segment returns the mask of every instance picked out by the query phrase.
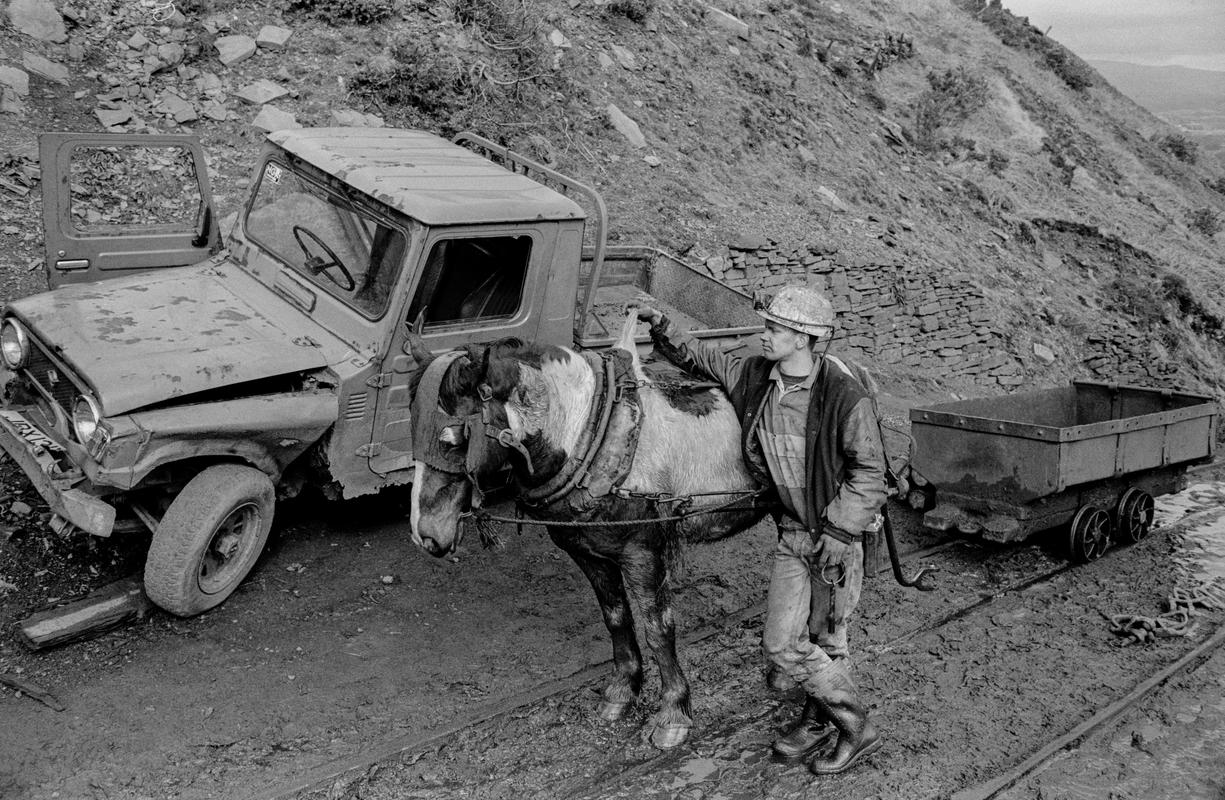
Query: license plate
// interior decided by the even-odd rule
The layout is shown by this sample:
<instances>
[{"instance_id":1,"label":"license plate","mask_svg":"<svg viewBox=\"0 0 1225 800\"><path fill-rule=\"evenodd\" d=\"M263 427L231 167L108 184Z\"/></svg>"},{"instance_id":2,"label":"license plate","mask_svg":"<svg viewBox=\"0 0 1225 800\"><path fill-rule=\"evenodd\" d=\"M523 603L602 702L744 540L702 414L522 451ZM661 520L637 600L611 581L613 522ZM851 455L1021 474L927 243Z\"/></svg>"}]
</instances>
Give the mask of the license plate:
<instances>
[{"instance_id":1,"label":"license plate","mask_svg":"<svg viewBox=\"0 0 1225 800\"><path fill-rule=\"evenodd\" d=\"M27 420L18 412L6 409L0 409L0 414L16 431L22 438L30 444L50 452L61 453L65 452L61 446L41 432L38 428Z\"/></svg>"}]
</instances>

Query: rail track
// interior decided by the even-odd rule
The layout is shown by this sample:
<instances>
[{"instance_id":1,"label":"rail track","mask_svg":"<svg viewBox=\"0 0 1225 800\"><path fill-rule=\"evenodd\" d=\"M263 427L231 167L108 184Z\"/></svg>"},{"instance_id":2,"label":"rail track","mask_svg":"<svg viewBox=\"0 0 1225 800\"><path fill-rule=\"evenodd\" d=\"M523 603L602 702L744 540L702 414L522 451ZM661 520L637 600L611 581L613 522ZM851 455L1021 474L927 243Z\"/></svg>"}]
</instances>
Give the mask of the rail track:
<instances>
[{"instance_id":1,"label":"rail track","mask_svg":"<svg viewBox=\"0 0 1225 800\"><path fill-rule=\"evenodd\" d=\"M438 786L438 794L399 794L391 785L396 765L413 764L432 754L464 748L470 739L488 743L519 722L530 727L534 709L580 695L607 675L608 661L517 694L491 701L427 736L396 736L351 757L333 761L299 775L295 780L254 796L262 800L287 800L291 798L410 797L483 796L472 787L450 783ZM902 651L918 642L944 638L941 632L959 624L976 622L1003 599L1019 597L1077 570L1067 563L1036 562L1032 546L1007 550L967 547L963 540L951 540L906 554L910 564L941 557L947 580L979 570L1000 573L989 590L960 587L965 600L942 613L927 616L875 646L868 646L858 661L859 671L871 673L908 655ZM667 754L623 744L624 751L585 774L566 777L564 795L569 798L660 797L674 794L652 794L650 785L675 786L675 775L691 769L695 751L703 750L702 741L742 744L739 731L754 730L767 735L774 725L791 714L789 702L759 702L730 704L703 715L695 732L698 742ZM1055 755L1135 704L1179 671L1201 660L1225 640L1225 628L1172 663L1160 663L1128 693L1079 714L1084 718L1056 740L1034 750L1018 763L1015 758L986 776L978 776L956 796L957 800L989 800L1025 777ZM711 644L713 652L727 651L724 642L743 638L744 628L764 612L764 602L757 602L681 637L686 650ZM1190 514L1150 534L1152 539L1174 528L1225 513L1225 509L1210 509ZM760 683L760 671L752 668L750 678L742 683ZM784 781L777 786L777 795L785 798L790 790ZM807 779L796 775L798 798ZM480 735L487 729L500 731L496 737ZM936 790L931 797L947 797L949 792ZM840 775L839 782L857 781ZM913 796L929 796L918 790Z\"/></svg>"}]
</instances>

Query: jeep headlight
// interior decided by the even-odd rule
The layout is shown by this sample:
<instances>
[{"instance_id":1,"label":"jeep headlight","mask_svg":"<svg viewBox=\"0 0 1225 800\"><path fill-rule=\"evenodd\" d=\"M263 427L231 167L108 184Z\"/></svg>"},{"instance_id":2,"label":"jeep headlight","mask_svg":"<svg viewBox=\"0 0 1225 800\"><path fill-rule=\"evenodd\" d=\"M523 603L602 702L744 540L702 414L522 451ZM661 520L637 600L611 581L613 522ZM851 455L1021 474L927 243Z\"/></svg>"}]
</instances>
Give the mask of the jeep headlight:
<instances>
[{"instance_id":1,"label":"jeep headlight","mask_svg":"<svg viewBox=\"0 0 1225 800\"><path fill-rule=\"evenodd\" d=\"M10 369L14 370L24 367L28 360L29 350L29 339L23 327L13 320L9 318L0 329L0 353L5 363Z\"/></svg>"},{"instance_id":2,"label":"jeep headlight","mask_svg":"<svg viewBox=\"0 0 1225 800\"><path fill-rule=\"evenodd\" d=\"M77 440L83 445L89 446L91 438L98 430L101 419L101 409L93 398L83 395L78 398L74 404L73 409L72 421Z\"/></svg>"}]
</instances>

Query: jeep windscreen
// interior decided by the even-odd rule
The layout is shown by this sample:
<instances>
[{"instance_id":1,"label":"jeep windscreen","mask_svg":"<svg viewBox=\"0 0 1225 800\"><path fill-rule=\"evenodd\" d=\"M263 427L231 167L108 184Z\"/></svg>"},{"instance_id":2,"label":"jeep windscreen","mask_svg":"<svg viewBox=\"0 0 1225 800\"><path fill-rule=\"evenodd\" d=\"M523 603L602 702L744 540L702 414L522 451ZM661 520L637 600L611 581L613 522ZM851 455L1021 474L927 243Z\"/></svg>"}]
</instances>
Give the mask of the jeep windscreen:
<instances>
[{"instance_id":1,"label":"jeep windscreen","mask_svg":"<svg viewBox=\"0 0 1225 800\"><path fill-rule=\"evenodd\" d=\"M404 259L407 241L403 233L372 213L275 161L269 161L265 166L246 218L246 232L254 243L325 291L351 305L370 318L377 318L384 313Z\"/></svg>"}]
</instances>

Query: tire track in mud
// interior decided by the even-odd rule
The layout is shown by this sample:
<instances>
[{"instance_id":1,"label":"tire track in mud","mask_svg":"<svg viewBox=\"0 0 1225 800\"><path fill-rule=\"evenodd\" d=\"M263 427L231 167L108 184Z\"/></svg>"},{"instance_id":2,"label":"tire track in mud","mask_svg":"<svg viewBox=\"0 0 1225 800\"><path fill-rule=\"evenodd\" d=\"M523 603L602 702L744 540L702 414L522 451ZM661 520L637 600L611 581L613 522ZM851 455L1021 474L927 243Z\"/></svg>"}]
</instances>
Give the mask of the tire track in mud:
<instances>
[{"instance_id":1,"label":"tire track in mud","mask_svg":"<svg viewBox=\"0 0 1225 800\"><path fill-rule=\"evenodd\" d=\"M482 718L465 720L428 739L395 742L355 758L325 766L266 798L545 797L646 797L703 796L702 788L721 787L712 797L803 796L812 779L801 768L787 770L767 762L771 737L795 715L795 699L763 698L755 619L764 609L757 604L685 637L685 659L692 682L697 723L690 742L676 751L660 754L641 741L637 729L653 704L652 687L644 691L644 706L631 719L610 725L593 719L598 681L609 670L607 662L506 701L497 709L486 708ZM1052 562L1041 549L1030 546L986 549L955 539L924 551L919 557L945 550L943 580L953 579L952 591L969 600L942 614L905 614L906 591L878 579L872 603L865 603L861 615L867 639L886 642L867 650L857 666L866 695L894 714L922 721L933 718L920 692L903 691L917 680L913 662L920 659L906 647L937 638L942 645L963 642L983 633L947 635L944 629L970 626L1002 599L1032 599L1054 587L1056 597L1071 597L1050 584L1078 577L1068 564ZM863 792L902 797L947 795L948 778L900 776L897 769L861 770L821 782L822 786L859 797ZM987 775L1011 765L1022 741L1006 741L985 758ZM920 737L899 737L887 730L894 749L913 757L936 749ZM1155 544L1169 529L1222 510L1213 509L1185 516L1128 551ZM972 691L986 673L968 668L955 689ZM980 769L947 776L961 786L982 779ZM1021 608L1018 619L992 623L1007 630L1035 612ZM1109 567L1116 549L1101 561L1081 568L1086 573ZM886 615L905 619L905 627L884 624ZM1053 721L1039 715L1039 730Z\"/></svg>"}]
</instances>

